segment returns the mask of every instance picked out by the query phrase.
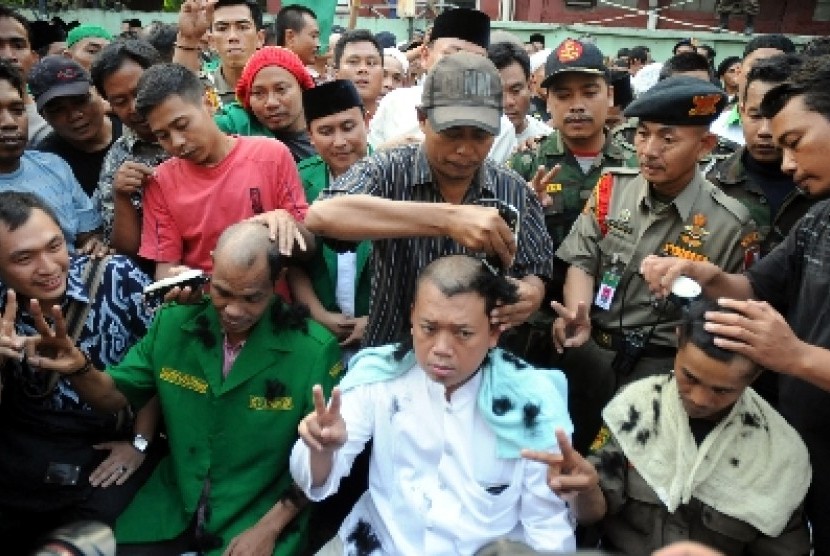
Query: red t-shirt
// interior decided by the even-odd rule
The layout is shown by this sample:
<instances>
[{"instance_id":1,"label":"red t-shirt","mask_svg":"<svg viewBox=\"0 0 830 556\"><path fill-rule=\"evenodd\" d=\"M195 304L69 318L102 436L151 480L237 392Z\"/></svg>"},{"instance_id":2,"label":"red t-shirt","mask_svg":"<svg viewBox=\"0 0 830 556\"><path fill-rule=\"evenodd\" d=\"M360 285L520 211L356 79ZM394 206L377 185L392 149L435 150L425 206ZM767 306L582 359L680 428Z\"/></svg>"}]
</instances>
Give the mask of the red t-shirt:
<instances>
[{"instance_id":1,"label":"red t-shirt","mask_svg":"<svg viewBox=\"0 0 830 556\"><path fill-rule=\"evenodd\" d=\"M299 221L304 220L308 207L297 169L289 150L276 139L261 137L237 137L235 145L225 159L214 167L202 167L180 158L171 158L158 166L153 177L146 185L143 201L143 224L139 255L157 262L180 262L186 266L210 272L212 268L211 253L221 232L230 225L260 213L284 208Z\"/></svg>"}]
</instances>

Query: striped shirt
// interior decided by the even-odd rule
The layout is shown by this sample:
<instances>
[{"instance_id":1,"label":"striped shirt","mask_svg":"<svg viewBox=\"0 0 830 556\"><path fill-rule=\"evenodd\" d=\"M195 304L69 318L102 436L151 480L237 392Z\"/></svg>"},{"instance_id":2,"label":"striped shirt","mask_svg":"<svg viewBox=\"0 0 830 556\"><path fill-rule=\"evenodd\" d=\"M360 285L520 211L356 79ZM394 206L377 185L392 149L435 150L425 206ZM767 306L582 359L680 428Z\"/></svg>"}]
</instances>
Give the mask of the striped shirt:
<instances>
[{"instance_id":1,"label":"striped shirt","mask_svg":"<svg viewBox=\"0 0 830 556\"><path fill-rule=\"evenodd\" d=\"M475 254L449 237L406 237L373 241L372 282L369 320L363 342L365 346L377 346L403 339L409 335L408 313L414 297L416 281L422 269L435 259L448 254ZM358 162L320 194L320 199L346 194L366 194L393 200L446 203L433 179L422 145L416 144L379 152ZM541 206L522 178L518 174L487 159L462 200L462 204L475 204L479 199L497 198L517 208L521 216L516 258L508 273L517 278L535 274L546 279L552 275L553 245L545 228ZM332 242L333 247L342 247L342 242Z\"/></svg>"}]
</instances>

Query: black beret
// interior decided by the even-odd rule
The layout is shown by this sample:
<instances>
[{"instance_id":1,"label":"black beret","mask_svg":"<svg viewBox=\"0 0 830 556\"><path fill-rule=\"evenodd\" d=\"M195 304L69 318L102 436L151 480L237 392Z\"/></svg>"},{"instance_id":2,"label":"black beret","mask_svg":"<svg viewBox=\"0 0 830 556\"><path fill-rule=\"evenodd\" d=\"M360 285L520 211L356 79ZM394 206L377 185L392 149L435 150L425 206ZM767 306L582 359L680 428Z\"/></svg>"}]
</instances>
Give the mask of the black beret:
<instances>
[{"instance_id":1,"label":"black beret","mask_svg":"<svg viewBox=\"0 0 830 556\"><path fill-rule=\"evenodd\" d=\"M478 10L463 8L458 8L445 11L436 17L430 37L431 40L442 38L454 38L461 39L480 46L485 49L489 48L490 26L490 19L488 15Z\"/></svg>"},{"instance_id":2,"label":"black beret","mask_svg":"<svg viewBox=\"0 0 830 556\"><path fill-rule=\"evenodd\" d=\"M700 126L708 125L715 120L726 105L727 97L721 89L709 82L691 76L677 75L659 82L647 91L643 93L624 110L625 117L637 117L641 120L671 125Z\"/></svg>"},{"instance_id":3,"label":"black beret","mask_svg":"<svg viewBox=\"0 0 830 556\"><path fill-rule=\"evenodd\" d=\"M341 112L354 107L363 107L362 99L351 81L341 79L323 83L315 87L310 88L303 91L303 106L306 123L310 124L313 120Z\"/></svg>"}]
</instances>

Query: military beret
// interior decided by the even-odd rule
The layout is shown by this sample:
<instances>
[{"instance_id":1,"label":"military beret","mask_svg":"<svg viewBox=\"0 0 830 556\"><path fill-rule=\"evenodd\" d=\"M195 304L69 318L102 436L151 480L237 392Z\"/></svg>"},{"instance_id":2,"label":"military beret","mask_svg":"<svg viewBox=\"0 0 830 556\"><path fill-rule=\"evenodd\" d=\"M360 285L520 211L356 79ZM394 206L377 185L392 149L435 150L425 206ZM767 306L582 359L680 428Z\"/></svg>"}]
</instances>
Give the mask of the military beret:
<instances>
[{"instance_id":1,"label":"military beret","mask_svg":"<svg viewBox=\"0 0 830 556\"><path fill-rule=\"evenodd\" d=\"M625 117L637 117L641 120L672 125L683 125L687 126L708 125L715 120L726 105L727 97L722 90L709 82L691 76L677 75L659 82L647 91L643 93L624 110Z\"/></svg>"}]
</instances>

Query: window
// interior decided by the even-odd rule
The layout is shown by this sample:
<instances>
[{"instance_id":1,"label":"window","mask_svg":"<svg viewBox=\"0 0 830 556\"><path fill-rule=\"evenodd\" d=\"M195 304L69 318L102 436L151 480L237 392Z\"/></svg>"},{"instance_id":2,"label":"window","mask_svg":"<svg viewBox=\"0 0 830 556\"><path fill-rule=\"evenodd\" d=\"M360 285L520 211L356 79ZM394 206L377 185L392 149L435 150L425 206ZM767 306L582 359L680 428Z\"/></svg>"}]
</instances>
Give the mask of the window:
<instances>
[{"instance_id":1,"label":"window","mask_svg":"<svg viewBox=\"0 0 830 556\"><path fill-rule=\"evenodd\" d=\"M816 0L816 4L813 17L813 21L830 21L830 0Z\"/></svg>"}]
</instances>

